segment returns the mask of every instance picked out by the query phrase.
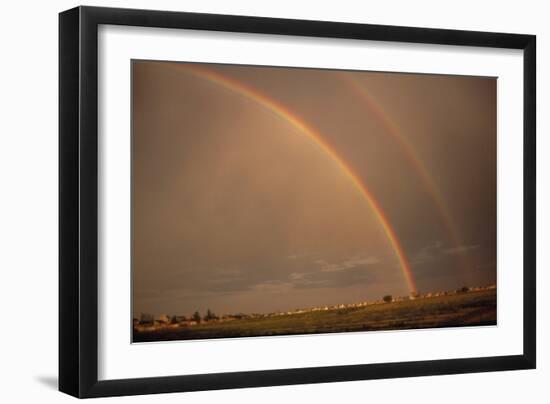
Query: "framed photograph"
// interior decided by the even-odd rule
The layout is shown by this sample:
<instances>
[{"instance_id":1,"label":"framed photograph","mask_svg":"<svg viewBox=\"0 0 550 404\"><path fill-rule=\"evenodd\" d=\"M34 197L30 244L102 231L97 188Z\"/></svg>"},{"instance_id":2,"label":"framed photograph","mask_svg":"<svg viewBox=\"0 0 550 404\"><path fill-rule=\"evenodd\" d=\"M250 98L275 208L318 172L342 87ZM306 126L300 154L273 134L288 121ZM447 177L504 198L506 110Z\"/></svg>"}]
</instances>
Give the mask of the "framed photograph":
<instances>
[{"instance_id":1,"label":"framed photograph","mask_svg":"<svg viewBox=\"0 0 550 404\"><path fill-rule=\"evenodd\" d=\"M535 206L536 36L526 35L175 12L79 7L59 14L60 151L59 390L79 398L433 375L536 368Z\"/></svg>"}]
</instances>

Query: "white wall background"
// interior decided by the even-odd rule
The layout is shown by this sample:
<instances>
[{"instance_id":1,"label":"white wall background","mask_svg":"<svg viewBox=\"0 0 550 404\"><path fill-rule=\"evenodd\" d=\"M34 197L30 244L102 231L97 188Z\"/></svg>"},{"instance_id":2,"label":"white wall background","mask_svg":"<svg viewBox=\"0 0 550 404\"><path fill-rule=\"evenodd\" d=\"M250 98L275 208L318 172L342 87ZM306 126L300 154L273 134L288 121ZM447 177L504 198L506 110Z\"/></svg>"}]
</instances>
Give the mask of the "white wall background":
<instances>
[{"instance_id":1,"label":"white wall background","mask_svg":"<svg viewBox=\"0 0 550 404\"><path fill-rule=\"evenodd\" d=\"M0 270L0 308L3 314L0 329L0 401L10 403L29 402L56 403L69 402L71 398L56 391L57 379L57 61L57 13L79 4L73 1L42 2L24 1L3 4L0 28L1 57L0 66ZM538 286L538 370L328 384L117 398L108 401L135 403L174 402L204 403L225 402L254 403L259 401L269 403L311 401L326 403L337 401L349 403L371 401L421 403L505 402L515 402L530 398L541 403L550 397L546 384L550 377L550 325L548 321L550 306L550 274L545 269L550 263L550 210L550 171L550 159L545 157L550 150L550 141L544 134L550 132L550 118L544 113L550 109L550 78L544 72L550 71L550 27L545 2L528 0L510 2L496 1L400 1L366 2L342 0L337 2L303 1L206 0L200 1L90 1L88 5L160 9L235 14L476 30L529 33L538 35Z\"/></svg>"}]
</instances>

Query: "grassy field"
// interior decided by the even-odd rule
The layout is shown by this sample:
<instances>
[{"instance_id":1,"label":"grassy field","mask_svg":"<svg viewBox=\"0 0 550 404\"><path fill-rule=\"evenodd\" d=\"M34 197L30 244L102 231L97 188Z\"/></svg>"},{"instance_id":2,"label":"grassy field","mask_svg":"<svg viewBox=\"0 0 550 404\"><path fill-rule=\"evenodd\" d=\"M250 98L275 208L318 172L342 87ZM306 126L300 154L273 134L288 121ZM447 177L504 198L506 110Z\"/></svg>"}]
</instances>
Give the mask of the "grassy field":
<instances>
[{"instance_id":1,"label":"grassy field","mask_svg":"<svg viewBox=\"0 0 550 404\"><path fill-rule=\"evenodd\" d=\"M496 325L496 289L459 294L372 305L364 307L339 309L281 316L235 320L228 322L217 322L203 323L193 326L142 332L134 331L134 342L201 339L300 334L410 329L469 326Z\"/></svg>"}]
</instances>

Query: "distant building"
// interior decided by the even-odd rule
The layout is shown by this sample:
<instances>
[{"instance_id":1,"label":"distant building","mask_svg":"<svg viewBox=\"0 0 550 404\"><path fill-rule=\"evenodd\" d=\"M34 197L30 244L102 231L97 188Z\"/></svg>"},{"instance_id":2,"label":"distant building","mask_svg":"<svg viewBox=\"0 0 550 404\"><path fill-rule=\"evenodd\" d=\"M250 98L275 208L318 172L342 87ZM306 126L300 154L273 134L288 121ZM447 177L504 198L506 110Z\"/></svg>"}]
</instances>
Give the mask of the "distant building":
<instances>
[{"instance_id":1,"label":"distant building","mask_svg":"<svg viewBox=\"0 0 550 404\"><path fill-rule=\"evenodd\" d=\"M154 318L153 323L155 326L162 327L167 325L170 324L171 320L169 316L165 314L160 314L162 315L156 316Z\"/></svg>"},{"instance_id":2,"label":"distant building","mask_svg":"<svg viewBox=\"0 0 550 404\"><path fill-rule=\"evenodd\" d=\"M176 323L182 323L186 321L186 317L184 316L175 316L175 319Z\"/></svg>"}]
</instances>

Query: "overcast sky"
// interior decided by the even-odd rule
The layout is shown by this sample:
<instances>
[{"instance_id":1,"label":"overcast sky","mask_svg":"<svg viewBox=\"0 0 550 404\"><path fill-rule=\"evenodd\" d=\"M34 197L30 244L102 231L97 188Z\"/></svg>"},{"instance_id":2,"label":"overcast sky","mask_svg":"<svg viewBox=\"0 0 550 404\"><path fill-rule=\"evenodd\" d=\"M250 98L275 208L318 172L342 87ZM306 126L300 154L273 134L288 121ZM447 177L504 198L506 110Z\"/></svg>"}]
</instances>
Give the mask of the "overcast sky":
<instances>
[{"instance_id":1,"label":"overcast sky","mask_svg":"<svg viewBox=\"0 0 550 404\"><path fill-rule=\"evenodd\" d=\"M215 313L264 312L378 299L386 294L409 295L409 288L395 253L381 225L379 218L335 159L288 120L264 104L281 105L309 127L315 129L366 186L381 207L403 249L420 292L455 289L464 285L484 285L496 282L496 79L484 78L280 68L136 61L133 65L133 313L186 314L211 308ZM262 95L263 103L234 89L235 85ZM421 170L430 175L428 183L421 175ZM234 84L220 83L221 76Z\"/></svg>"}]
</instances>

